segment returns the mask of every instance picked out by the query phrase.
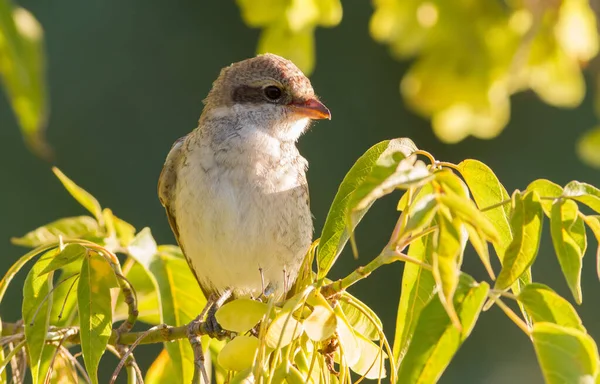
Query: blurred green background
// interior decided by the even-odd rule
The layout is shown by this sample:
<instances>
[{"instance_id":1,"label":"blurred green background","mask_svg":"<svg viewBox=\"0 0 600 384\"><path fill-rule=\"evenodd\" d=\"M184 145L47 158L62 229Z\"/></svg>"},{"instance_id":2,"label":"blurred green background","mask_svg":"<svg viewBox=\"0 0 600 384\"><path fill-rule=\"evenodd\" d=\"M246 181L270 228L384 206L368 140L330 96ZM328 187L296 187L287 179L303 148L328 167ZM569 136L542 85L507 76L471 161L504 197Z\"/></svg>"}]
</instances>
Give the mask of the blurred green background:
<instances>
[{"instance_id":1,"label":"blurred green background","mask_svg":"<svg viewBox=\"0 0 600 384\"><path fill-rule=\"evenodd\" d=\"M202 101L222 66L254 55L259 32L244 25L234 1L201 1L153 2L105 0L60 0L43 2L27 0L19 3L37 17L45 31L49 93L51 108L47 137L55 152L55 164L118 215L138 227L150 226L159 243L175 242L156 194L156 183L164 160L173 141L193 129L202 109ZM577 109L563 110L544 105L531 91L513 96L510 123L497 139L486 141L470 138L453 145L443 144L433 135L431 124L408 110L399 94L399 83L410 63L395 61L384 46L373 41L368 32L373 6L365 1L345 1L343 22L334 29L316 29L316 67L311 78L315 89L332 112L332 122L319 122L299 141L300 150L310 163L309 180L316 233L320 232L330 204L343 177L356 158L377 141L406 135L439 159L456 162L466 158L477 158L490 166L509 190L526 187L531 180L544 177L562 184L574 179L600 185L600 171L584 166L574 153L578 137L596 122L590 95ZM26 250L10 245L9 239L54 219L83 213L50 172L50 164L32 155L25 146L12 111L3 93L0 102L0 271L4 271ZM542 378L530 340L495 307L482 315L477 326L439 382L443 383L542 383ZM376 255L386 242L397 217L395 209L398 193L377 203L358 228L359 261L346 249L330 277L339 278ZM386 266L351 290L379 313L391 339L400 290L402 265ZM600 287L595 271L595 243L591 242L584 262L583 281L584 303L579 309L585 325L595 339L600 341L600 308L596 294ZM534 268L534 280L556 287L559 293L570 298L546 228L543 245ZM0 307L3 320L12 321L19 319L21 275ZM466 270L483 280L487 277L473 253L466 255ZM160 349L142 346L137 353L144 370Z\"/></svg>"}]
</instances>

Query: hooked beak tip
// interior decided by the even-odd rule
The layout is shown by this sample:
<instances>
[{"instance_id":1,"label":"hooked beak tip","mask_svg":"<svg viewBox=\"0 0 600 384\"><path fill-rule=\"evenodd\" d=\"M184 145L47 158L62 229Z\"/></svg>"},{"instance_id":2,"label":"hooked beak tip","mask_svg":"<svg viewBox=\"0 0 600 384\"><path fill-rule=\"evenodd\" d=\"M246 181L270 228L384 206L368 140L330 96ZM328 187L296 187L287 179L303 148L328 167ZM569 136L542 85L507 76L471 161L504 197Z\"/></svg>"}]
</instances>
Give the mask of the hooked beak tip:
<instances>
[{"instance_id":1,"label":"hooked beak tip","mask_svg":"<svg viewBox=\"0 0 600 384\"><path fill-rule=\"evenodd\" d=\"M290 106L295 112L303 116L314 120L321 119L326 119L331 120L331 113L327 107L321 102L315 98L309 98L311 99L300 101L291 102Z\"/></svg>"}]
</instances>

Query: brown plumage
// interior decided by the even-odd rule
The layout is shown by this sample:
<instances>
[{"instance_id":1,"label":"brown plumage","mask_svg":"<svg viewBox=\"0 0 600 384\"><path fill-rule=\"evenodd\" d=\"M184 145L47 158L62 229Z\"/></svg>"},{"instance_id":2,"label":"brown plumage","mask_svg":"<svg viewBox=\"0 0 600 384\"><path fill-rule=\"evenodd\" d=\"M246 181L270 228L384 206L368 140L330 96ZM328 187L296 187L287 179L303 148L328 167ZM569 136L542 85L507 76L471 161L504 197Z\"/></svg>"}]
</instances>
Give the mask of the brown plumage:
<instances>
[{"instance_id":1,"label":"brown plumage","mask_svg":"<svg viewBox=\"0 0 600 384\"><path fill-rule=\"evenodd\" d=\"M329 111L317 100L310 82L294 64L276 55L267 54L233 64L223 69L205 100L205 107L195 130L174 144L168 156L159 180L159 197L167 212L172 229L205 295L220 294L230 289L235 297L244 296L258 297L268 285L278 296L286 292L295 279L303 257L312 240L312 220L308 202L308 190L305 173L307 162L298 152L295 143L308 126L311 119L329 118Z\"/></svg>"}]
</instances>

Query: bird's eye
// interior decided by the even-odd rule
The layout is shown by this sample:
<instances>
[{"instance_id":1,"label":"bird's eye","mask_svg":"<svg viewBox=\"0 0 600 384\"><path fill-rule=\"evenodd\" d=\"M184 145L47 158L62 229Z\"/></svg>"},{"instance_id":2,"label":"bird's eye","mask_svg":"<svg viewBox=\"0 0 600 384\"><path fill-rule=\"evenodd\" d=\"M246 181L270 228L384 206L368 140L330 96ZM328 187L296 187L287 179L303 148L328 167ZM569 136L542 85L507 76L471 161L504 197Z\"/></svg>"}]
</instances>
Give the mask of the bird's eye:
<instances>
[{"instance_id":1,"label":"bird's eye","mask_svg":"<svg viewBox=\"0 0 600 384\"><path fill-rule=\"evenodd\" d=\"M264 93L266 97L270 100L274 101L279 99L282 95L282 91L279 87L271 85L264 88Z\"/></svg>"}]
</instances>

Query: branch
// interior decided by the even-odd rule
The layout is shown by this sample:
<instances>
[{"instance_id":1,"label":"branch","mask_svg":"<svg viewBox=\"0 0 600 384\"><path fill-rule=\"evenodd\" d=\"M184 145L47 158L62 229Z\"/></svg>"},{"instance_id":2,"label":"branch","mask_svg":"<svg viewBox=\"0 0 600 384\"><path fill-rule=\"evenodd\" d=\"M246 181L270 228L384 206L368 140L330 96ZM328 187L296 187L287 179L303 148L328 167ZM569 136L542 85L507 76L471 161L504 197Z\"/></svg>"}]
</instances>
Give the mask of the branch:
<instances>
[{"instance_id":1,"label":"branch","mask_svg":"<svg viewBox=\"0 0 600 384\"><path fill-rule=\"evenodd\" d=\"M172 326L164 325L155 327L152 331L119 333L119 330L113 330L108 343L116 347L117 344L126 345L133 345L139 339L139 344L150 344L174 341L187 339L188 324L181 326ZM46 341L51 342L55 342L65 338L65 344L80 344L80 337L78 327L69 327L51 330L47 335ZM22 326L17 323L10 323L2 322L2 337L6 337L17 336L17 339L24 338L23 330ZM210 334L208 330L210 326L205 322L201 322L198 327L193 327L198 336ZM234 333L226 332L224 337L232 337Z\"/></svg>"}]
</instances>

